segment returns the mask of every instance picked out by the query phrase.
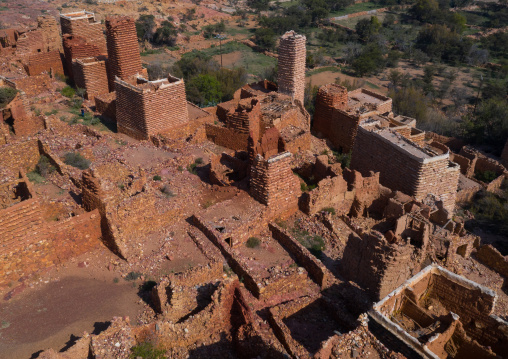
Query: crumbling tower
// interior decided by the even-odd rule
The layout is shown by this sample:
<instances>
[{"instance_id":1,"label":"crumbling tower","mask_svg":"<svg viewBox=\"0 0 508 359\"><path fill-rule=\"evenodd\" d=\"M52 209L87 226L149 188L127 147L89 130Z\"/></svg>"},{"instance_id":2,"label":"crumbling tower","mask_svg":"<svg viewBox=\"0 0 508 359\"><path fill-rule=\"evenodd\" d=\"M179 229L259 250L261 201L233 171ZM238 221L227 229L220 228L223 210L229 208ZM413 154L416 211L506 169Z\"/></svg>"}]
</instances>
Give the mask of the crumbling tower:
<instances>
[{"instance_id":1,"label":"crumbling tower","mask_svg":"<svg viewBox=\"0 0 508 359\"><path fill-rule=\"evenodd\" d=\"M125 80L134 75L142 73L141 61L134 19L127 17L108 17L106 20L106 26L107 44L109 60L109 79L110 89L114 90L115 76Z\"/></svg>"},{"instance_id":2,"label":"crumbling tower","mask_svg":"<svg viewBox=\"0 0 508 359\"><path fill-rule=\"evenodd\" d=\"M134 138L141 140L149 139L149 137L182 125L188 122L188 110L187 106L184 81L175 77L170 76L167 78L154 81L149 81L141 77L131 77L128 82L124 81L117 77L115 82L116 98L116 115L118 132L124 133Z\"/></svg>"},{"instance_id":3,"label":"crumbling tower","mask_svg":"<svg viewBox=\"0 0 508 359\"><path fill-rule=\"evenodd\" d=\"M292 31L288 31L281 37L280 41L278 59L278 92L291 96L293 99L298 100L303 104L304 100L305 78L306 44L306 37L303 35L299 35Z\"/></svg>"},{"instance_id":4,"label":"crumbling tower","mask_svg":"<svg viewBox=\"0 0 508 359\"><path fill-rule=\"evenodd\" d=\"M83 37L87 42L96 46L97 46L101 54L106 54L107 50L102 23L95 20L94 13L85 11L84 10L77 12L64 14L60 14L60 19L62 34L62 36L66 34L70 35ZM94 55L88 54L89 57Z\"/></svg>"}]
</instances>

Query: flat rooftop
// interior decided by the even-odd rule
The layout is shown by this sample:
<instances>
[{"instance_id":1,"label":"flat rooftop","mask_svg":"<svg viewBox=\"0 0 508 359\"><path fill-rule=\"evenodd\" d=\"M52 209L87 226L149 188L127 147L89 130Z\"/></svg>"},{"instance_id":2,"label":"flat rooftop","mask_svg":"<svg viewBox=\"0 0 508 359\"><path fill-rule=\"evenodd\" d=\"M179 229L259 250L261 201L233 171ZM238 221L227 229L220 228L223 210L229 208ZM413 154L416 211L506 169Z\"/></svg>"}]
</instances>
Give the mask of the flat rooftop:
<instances>
[{"instance_id":1,"label":"flat rooftop","mask_svg":"<svg viewBox=\"0 0 508 359\"><path fill-rule=\"evenodd\" d=\"M60 17L65 18L70 20L87 19L85 18L91 19L89 18L94 19L94 13L83 10L82 11L72 12L73 13L60 14Z\"/></svg>"},{"instance_id":2,"label":"flat rooftop","mask_svg":"<svg viewBox=\"0 0 508 359\"><path fill-rule=\"evenodd\" d=\"M368 90L361 88L356 90L348 92L348 108L347 112L351 113L355 113L359 114L376 110L378 105L380 105L386 102L391 101L391 99L387 97Z\"/></svg>"}]
</instances>

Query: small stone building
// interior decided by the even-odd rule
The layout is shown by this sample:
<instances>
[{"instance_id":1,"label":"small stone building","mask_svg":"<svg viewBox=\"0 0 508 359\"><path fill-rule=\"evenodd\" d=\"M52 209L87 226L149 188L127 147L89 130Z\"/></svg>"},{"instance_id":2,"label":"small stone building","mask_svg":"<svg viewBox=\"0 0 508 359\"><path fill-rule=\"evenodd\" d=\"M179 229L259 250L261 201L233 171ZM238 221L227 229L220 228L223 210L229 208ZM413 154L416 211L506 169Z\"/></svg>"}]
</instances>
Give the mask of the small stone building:
<instances>
[{"instance_id":1,"label":"small stone building","mask_svg":"<svg viewBox=\"0 0 508 359\"><path fill-rule=\"evenodd\" d=\"M166 79L161 79L154 81L149 81L141 77L132 77L129 82L124 81L117 77L115 82L116 94L116 115L118 132L124 133L136 139L143 140L147 139L151 136L174 128L183 125L189 121L184 80L171 76Z\"/></svg>"},{"instance_id":2,"label":"small stone building","mask_svg":"<svg viewBox=\"0 0 508 359\"><path fill-rule=\"evenodd\" d=\"M450 160L450 153L438 154L429 149L422 147L398 133L388 128L380 128L367 121L359 126L351 158L351 168L360 172L364 175L368 175L371 171L380 173L380 183L393 190L398 190L413 197L418 201L423 201L429 196L436 200L443 202L443 206L450 214L454 213L456 195L460 170L460 166Z\"/></svg>"}]
</instances>

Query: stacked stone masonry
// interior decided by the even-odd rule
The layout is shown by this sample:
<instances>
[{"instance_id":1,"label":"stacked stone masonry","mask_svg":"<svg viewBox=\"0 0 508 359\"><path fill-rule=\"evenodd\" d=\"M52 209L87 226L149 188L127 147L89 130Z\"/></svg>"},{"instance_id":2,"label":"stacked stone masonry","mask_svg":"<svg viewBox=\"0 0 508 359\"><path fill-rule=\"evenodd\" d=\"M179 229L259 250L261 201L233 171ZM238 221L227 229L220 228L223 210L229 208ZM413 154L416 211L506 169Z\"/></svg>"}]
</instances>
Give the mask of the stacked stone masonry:
<instances>
[{"instance_id":1,"label":"stacked stone masonry","mask_svg":"<svg viewBox=\"0 0 508 359\"><path fill-rule=\"evenodd\" d=\"M299 35L292 31L284 33L280 40L278 62L278 92L291 96L293 99L298 100L303 104L304 100L305 80L306 43L306 37L303 35Z\"/></svg>"},{"instance_id":2,"label":"stacked stone masonry","mask_svg":"<svg viewBox=\"0 0 508 359\"><path fill-rule=\"evenodd\" d=\"M114 17L106 19L106 27L107 43L109 62L109 79L110 87L113 91L114 86L115 77L125 80L132 76L142 73L141 59L139 49L134 19L127 17Z\"/></svg>"},{"instance_id":3,"label":"stacked stone masonry","mask_svg":"<svg viewBox=\"0 0 508 359\"><path fill-rule=\"evenodd\" d=\"M366 176L371 171L380 172L380 182L385 186L415 197L416 201L423 201L429 194L443 202L444 207L450 213L454 213L460 166L450 161L448 153L437 156L430 155L414 143L386 129L380 131L370 130L360 127L357 136L352 154L351 167Z\"/></svg>"},{"instance_id":4,"label":"stacked stone masonry","mask_svg":"<svg viewBox=\"0 0 508 359\"><path fill-rule=\"evenodd\" d=\"M266 160L260 155L256 156L251 167L250 192L252 197L261 203L266 205L277 212L287 210L298 207L298 198L301 192L298 177L292 172L291 165L291 159L292 157L290 152L284 152L271 157Z\"/></svg>"},{"instance_id":5,"label":"stacked stone masonry","mask_svg":"<svg viewBox=\"0 0 508 359\"><path fill-rule=\"evenodd\" d=\"M61 56L58 50L48 52L35 54L29 56L28 61L25 65L25 68L29 76L39 75L44 72L63 75L64 73Z\"/></svg>"},{"instance_id":6,"label":"stacked stone masonry","mask_svg":"<svg viewBox=\"0 0 508 359\"><path fill-rule=\"evenodd\" d=\"M73 60L73 68L74 80L77 87L82 88L86 90L85 97L89 100L93 100L97 96L109 93L108 79L107 74L106 57L92 57L91 58L77 59Z\"/></svg>"},{"instance_id":7,"label":"stacked stone masonry","mask_svg":"<svg viewBox=\"0 0 508 359\"><path fill-rule=\"evenodd\" d=\"M140 78L136 78L136 84L132 85L117 78L115 83L116 85L116 115L118 131L126 134L137 139L147 139L151 136L182 125L188 122L188 110L187 106L184 81L171 76L167 79L163 79L155 81L150 81Z\"/></svg>"},{"instance_id":8,"label":"stacked stone masonry","mask_svg":"<svg viewBox=\"0 0 508 359\"><path fill-rule=\"evenodd\" d=\"M66 70L69 76L73 81L73 68L72 61L75 59L80 59L98 56L102 55L101 54L101 50L95 43L87 41L85 37L69 35L63 35L63 45L65 57L66 65Z\"/></svg>"},{"instance_id":9,"label":"stacked stone masonry","mask_svg":"<svg viewBox=\"0 0 508 359\"><path fill-rule=\"evenodd\" d=\"M88 43L93 44L99 49L99 55L107 53L107 48L104 33L103 25L99 22L95 21L95 17L93 13L85 11L80 11L80 12L61 14L60 19L61 29L62 35L68 34L74 36L79 36L85 39ZM96 54L89 53L86 57L92 56L96 56Z\"/></svg>"}]
</instances>

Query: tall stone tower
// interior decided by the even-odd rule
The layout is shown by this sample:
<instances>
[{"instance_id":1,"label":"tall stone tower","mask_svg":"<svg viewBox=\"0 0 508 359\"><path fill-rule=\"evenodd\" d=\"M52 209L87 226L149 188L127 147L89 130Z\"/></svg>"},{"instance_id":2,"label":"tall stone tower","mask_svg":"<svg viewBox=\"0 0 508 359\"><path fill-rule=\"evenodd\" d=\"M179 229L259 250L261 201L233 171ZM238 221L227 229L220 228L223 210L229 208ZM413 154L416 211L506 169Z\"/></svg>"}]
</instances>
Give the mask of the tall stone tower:
<instances>
[{"instance_id":1,"label":"tall stone tower","mask_svg":"<svg viewBox=\"0 0 508 359\"><path fill-rule=\"evenodd\" d=\"M278 59L278 92L291 96L294 99L299 100L303 104L304 99L305 81L306 42L306 37L303 35L299 35L292 31L288 31L281 37L280 41Z\"/></svg>"},{"instance_id":2,"label":"tall stone tower","mask_svg":"<svg viewBox=\"0 0 508 359\"><path fill-rule=\"evenodd\" d=\"M128 17L108 17L106 20L106 32L108 55L108 59L109 73L108 71L109 85L111 90L115 90L115 76L125 80L132 76L143 72L136 32L135 23L133 19Z\"/></svg>"}]
</instances>

